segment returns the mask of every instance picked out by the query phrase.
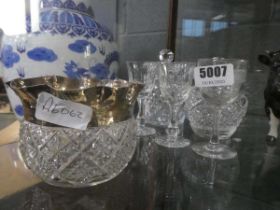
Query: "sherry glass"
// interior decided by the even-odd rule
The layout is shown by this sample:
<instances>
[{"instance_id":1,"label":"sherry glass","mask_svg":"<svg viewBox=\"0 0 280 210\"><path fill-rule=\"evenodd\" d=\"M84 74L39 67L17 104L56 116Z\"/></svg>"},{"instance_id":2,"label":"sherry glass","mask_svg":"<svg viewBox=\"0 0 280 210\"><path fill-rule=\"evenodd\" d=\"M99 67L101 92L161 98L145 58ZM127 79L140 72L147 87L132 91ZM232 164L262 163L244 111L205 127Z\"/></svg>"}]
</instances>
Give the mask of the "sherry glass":
<instances>
[{"instance_id":1,"label":"sherry glass","mask_svg":"<svg viewBox=\"0 0 280 210\"><path fill-rule=\"evenodd\" d=\"M161 67L159 75L160 75L160 88L162 96L169 106L170 112L170 117L168 127L166 128L166 132L167 136L161 136L157 137L156 142L159 145L171 148L176 148L185 147L191 144L189 140L180 135L179 123L184 105L190 93L192 80L190 79L192 71L196 64L189 62L172 62L174 57L173 53L167 50L164 50L160 52Z\"/></svg>"},{"instance_id":2,"label":"sherry glass","mask_svg":"<svg viewBox=\"0 0 280 210\"><path fill-rule=\"evenodd\" d=\"M202 156L215 159L220 159L222 160L234 158L237 154L235 151L225 145L220 144L220 128L221 112L224 106L232 102L238 98L240 94L240 90L243 84L246 80L247 68L247 61L240 59L211 58L209 59L198 59L198 66L204 66L224 64L232 64L233 68L234 76L232 85L221 86L209 87L199 87L202 96L208 104L209 108L209 112L213 113L213 124L211 136L209 143L199 143L192 146L193 151Z\"/></svg>"},{"instance_id":3,"label":"sherry glass","mask_svg":"<svg viewBox=\"0 0 280 210\"><path fill-rule=\"evenodd\" d=\"M147 99L150 95L154 87L154 83L157 75L157 68L158 64L155 62L146 62L128 61L127 64L128 70L129 80L142 83L145 85L138 97L139 109L137 117L138 122L137 135L138 136L147 136L154 135L156 132L154 128L148 127L146 126L145 121L145 112L146 114L145 106Z\"/></svg>"},{"instance_id":4,"label":"sherry glass","mask_svg":"<svg viewBox=\"0 0 280 210\"><path fill-rule=\"evenodd\" d=\"M188 101L187 107L186 107L191 128L197 136L204 138L211 138L213 125L213 115L211 106L207 102L202 96L198 88L194 88L191 92ZM247 111L248 105L248 100L246 96L242 93L233 101L223 106L220 113L219 128L219 139L224 142L230 139L230 138L235 132L245 116Z\"/></svg>"}]
</instances>

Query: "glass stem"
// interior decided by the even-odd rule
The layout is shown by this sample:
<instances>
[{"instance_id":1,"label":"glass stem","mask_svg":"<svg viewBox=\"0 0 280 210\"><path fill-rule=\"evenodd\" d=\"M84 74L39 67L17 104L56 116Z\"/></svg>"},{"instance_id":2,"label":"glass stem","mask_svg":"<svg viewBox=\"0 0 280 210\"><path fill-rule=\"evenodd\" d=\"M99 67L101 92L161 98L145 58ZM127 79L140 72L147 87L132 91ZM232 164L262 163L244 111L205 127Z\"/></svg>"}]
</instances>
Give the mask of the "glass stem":
<instances>
[{"instance_id":1,"label":"glass stem","mask_svg":"<svg viewBox=\"0 0 280 210\"><path fill-rule=\"evenodd\" d=\"M137 115L139 125L140 127L144 127L145 125L145 105L144 98L139 98L138 102L139 106L138 117Z\"/></svg>"},{"instance_id":2,"label":"glass stem","mask_svg":"<svg viewBox=\"0 0 280 210\"><path fill-rule=\"evenodd\" d=\"M214 107L213 116L214 116L213 119L213 131L211 139L210 137L210 141L208 147L208 148L212 150L213 148L214 150L217 144L218 146L219 142L219 124L220 116L221 112L219 107Z\"/></svg>"},{"instance_id":3,"label":"glass stem","mask_svg":"<svg viewBox=\"0 0 280 210\"><path fill-rule=\"evenodd\" d=\"M166 130L167 135L168 139L168 140L172 141L176 141L178 138L179 132L179 128L177 120L178 108L175 106L171 106L173 105L169 103L170 113L171 115L169 124L167 129Z\"/></svg>"},{"instance_id":4,"label":"glass stem","mask_svg":"<svg viewBox=\"0 0 280 210\"><path fill-rule=\"evenodd\" d=\"M209 185L213 185L215 180L216 166L216 160L211 158L210 161L210 165L209 176L206 178L208 178L207 182Z\"/></svg>"}]
</instances>

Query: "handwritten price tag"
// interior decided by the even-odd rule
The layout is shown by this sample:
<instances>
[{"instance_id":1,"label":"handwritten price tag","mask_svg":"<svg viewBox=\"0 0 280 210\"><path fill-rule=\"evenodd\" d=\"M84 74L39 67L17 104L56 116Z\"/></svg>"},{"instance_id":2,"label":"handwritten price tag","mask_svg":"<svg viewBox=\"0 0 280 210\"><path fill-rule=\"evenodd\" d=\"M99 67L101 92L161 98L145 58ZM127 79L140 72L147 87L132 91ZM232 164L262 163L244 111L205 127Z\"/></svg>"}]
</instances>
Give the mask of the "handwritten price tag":
<instances>
[{"instance_id":1,"label":"handwritten price tag","mask_svg":"<svg viewBox=\"0 0 280 210\"><path fill-rule=\"evenodd\" d=\"M37 119L63 126L82 130L86 129L91 119L92 115L92 108L88 106L81 104L69 101L63 100L45 92L41 92L38 97L37 102L35 116Z\"/></svg>"},{"instance_id":2,"label":"handwritten price tag","mask_svg":"<svg viewBox=\"0 0 280 210\"><path fill-rule=\"evenodd\" d=\"M201 66L195 68L194 70L194 74L195 86L198 87L209 87L222 86L233 85L234 81L234 76L233 65L231 64L221 64L221 65Z\"/></svg>"}]
</instances>

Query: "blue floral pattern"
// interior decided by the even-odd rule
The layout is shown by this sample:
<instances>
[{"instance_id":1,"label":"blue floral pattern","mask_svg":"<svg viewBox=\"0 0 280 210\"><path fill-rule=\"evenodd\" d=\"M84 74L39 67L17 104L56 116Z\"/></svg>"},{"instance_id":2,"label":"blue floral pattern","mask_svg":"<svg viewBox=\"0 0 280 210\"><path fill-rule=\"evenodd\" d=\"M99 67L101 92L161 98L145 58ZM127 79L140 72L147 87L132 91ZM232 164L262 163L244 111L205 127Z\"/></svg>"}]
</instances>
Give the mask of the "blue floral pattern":
<instances>
[{"instance_id":1,"label":"blue floral pattern","mask_svg":"<svg viewBox=\"0 0 280 210\"><path fill-rule=\"evenodd\" d=\"M19 45L21 44L17 45L17 50L19 53L23 53L27 50L26 49L24 45Z\"/></svg>"},{"instance_id":2,"label":"blue floral pattern","mask_svg":"<svg viewBox=\"0 0 280 210\"><path fill-rule=\"evenodd\" d=\"M63 4L63 7L69 9L73 10L78 9L75 3L75 2L72 1L72 0L68 0L64 2L66 3Z\"/></svg>"},{"instance_id":3,"label":"blue floral pattern","mask_svg":"<svg viewBox=\"0 0 280 210\"><path fill-rule=\"evenodd\" d=\"M86 40L76 40L74 43L70 44L69 44L68 48L72 51L79 53L81 53L88 52L92 54L96 52L96 47L90 42Z\"/></svg>"},{"instance_id":4,"label":"blue floral pattern","mask_svg":"<svg viewBox=\"0 0 280 210\"><path fill-rule=\"evenodd\" d=\"M106 53L105 47L102 45L103 46L99 47L99 50L100 54L105 55Z\"/></svg>"},{"instance_id":5,"label":"blue floral pattern","mask_svg":"<svg viewBox=\"0 0 280 210\"><path fill-rule=\"evenodd\" d=\"M19 67L18 69L17 67L17 71L20 78L24 78L25 76L25 72L23 67Z\"/></svg>"},{"instance_id":6,"label":"blue floral pattern","mask_svg":"<svg viewBox=\"0 0 280 210\"><path fill-rule=\"evenodd\" d=\"M94 16L93 10L92 10L91 6L87 7L86 6L83 2L77 4L72 0L66 0L64 3L60 0L41 0L42 9L43 8L50 8L54 7L64 9L68 9L76 11L85 13L90 16Z\"/></svg>"},{"instance_id":7,"label":"blue floral pattern","mask_svg":"<svg viewBox=\"0 0 280 210\"><path fill-rule=\"evenodd\" d=\"M64 5L63 4L60 0L54 0L50 1L50 4L54 7L60 8Z\"/></svg>"},{"instance_id":8,"label":"blue floral pattern","mask_svg":"<svg viewBox=\"0 0 280 210\"><path fill-rule=\"evenodd\" d=\"M65 69L64 73L70 78L75 79L79 79L83 77L89 77L89 71L83 68L79 67L78 68L77 62L76 64L73 60L71 61L70 62L65 64Z\"/></svg>"},{"instance_id":9,"label":"blue floral pattern","mask_svg":"<svg viewBox=\"0 0 280 210\"><path fill-rule=\"evenodd\" d=\"M67 10L48 10L46 11L41 11L40 16L40 31L49 31L52 35L59 34L66 34L72 37L82 36L88 39L91 38L97 38L100 40L106 40L112 43L113 39L113 35L107 28L96 22L93 18L83 14L77 13L71 9L71 11ZM31 25L28 22L27 25Z\"/></svg>"},{"instance_id":10,"label":"blue floral pattern","mask_svg":"<svg viewBox=\"0 0 280 210\"><path fill-rule=\"evenodd\" d=\"M93 11L91 7L87 7L83 2L77 4L72 0L67 0L64 2L61 0L41 0L41 6L43 10L40 11L40 31L47 31L53 35L60 34L66 34L72 37L82 36L88 39L91 38L97 38L100 40L106 40L112 43L113 39L113 34L105 27L95 21ZM26 29L29 34L32 31L31 24L31 17L28 13L26 16Z\"/></svg>"},{"instance_id":11,"label":"blue floral pattern","mask_svg":"<svg viewBox=\"0 0 280 210\"><path fill-rule=\"evenodd\" d=\"M14 109L15 113L19 116L24 116L24 110L22 105L16 105Z\"/></svg>"},{"instance_id":12,"label":"blue floral pattern","mask_svg":"<svg viewBox=\"0 0 280 210\"><path fill-rule=\"evenodd\" d=\"M93 66L88 70L84 68L78 66L78 65L75 61L71 60L70 62L65 63L65 68L64 73L70 78L75 79L79 79L83 77L90 77L92 73L96 79L100 80L104 79L108 79L110 74L110 71L107 65L100 63L97 64ZM110 79L115 79L115 73L113 73L110 77Z\"/></svg>"},{"instance_id":13,"label":"blue floral pattern","mask_svg":"<svg viewBox=\"0 0 280 210\"><path fill-rule=\"evenodd\" d=\"M21 54L26 52L26 40L23 39L21 40L16 41L16 46L17 52L21 53Z\"/></svg>"},{"instance_id":14,"label":"blue floral pattern","mask_svg":"<svg viewBox=\"0 0 280 210\"><path fill-rule=\"evenodd\" d=\"M90 72L94 74L96 79L102 80L103 79L107 79L109 75L110 72L107 66L103 64L99 63L94 66L90 68Z\"/></svg>"},{"instance_id":15,"label":"blue floral pattern","mask_svg":"<svg viewBox=\"0 0 280 210\"><path fill-rule=\"evenodd\" d=\"M119 62L119 53L116 51L114 51L110 53L106 56L104 63L108 66L110 66L113 62L117 61L115 62Z\"/></svg>"},{"instance_id":16,"label":"blue floral pattern","mask_svg":"<svg viewBox=\"0 0 280 210\"><path fill-rule=\"evenodd\" d=\"M33 60L37 61L41 61L54 62L56 59L57 61L57 56L53 50L43 47L37 47L27 52L28 57Z\"/></svg>"},{"instance_id":17,"label":"blue floral pattern","mask_svg":"<svg viewBox=\"0 0 280 210\"><path fill-rule=\"evenodd\" d=\"M26 17L26 22L25 20L26 24L26 32L29 33L30 33L32 29L31 28L31 16L30 15L26 15L25 19Z\"/></svg>"},{"instance_id":18,"label":"blue floral pattern","mask_svg":"<svg viewBox=\"0 0 280 210\"><path fill-rule=\"evenodd\" d=\"M6 68L12 68L14 64L20 61L20 56L15 52L13 52L13 47L10 45L4 45L1 52L1 60L3 64Z\"/></svg>"},{"instance_id":19,"label":"blue floral pattern","mask_svg":"<svg viewBox=\"0 0 280 210\"><path fill-rule=\"evenodd\" d=\"M100 25L102 24L96 23L98 27L100 30L100 36L98 37L100 40L104 40L113 41L113 37L110 31L107 27Z\"/></svg>"}]
</instances>

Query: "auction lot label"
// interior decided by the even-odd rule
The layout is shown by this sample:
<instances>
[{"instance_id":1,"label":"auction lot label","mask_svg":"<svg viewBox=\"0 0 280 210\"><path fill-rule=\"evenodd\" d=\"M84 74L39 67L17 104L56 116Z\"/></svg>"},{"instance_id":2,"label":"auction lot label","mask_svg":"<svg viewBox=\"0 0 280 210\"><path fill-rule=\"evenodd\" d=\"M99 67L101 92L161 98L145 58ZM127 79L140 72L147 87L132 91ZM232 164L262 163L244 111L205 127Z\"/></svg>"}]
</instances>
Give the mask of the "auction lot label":
<instances>
[{"instance_id":1,"label":"auction lot label","mask_svg":"<svg viewBox=\"0 0 280 210\"><path fill-rule=\"evenodd\" d=\"M233 85L234 83L234 76L233 65L231 64L220 64L220 65L200 66L196 67L194 70L194 76L195 86L198 87L207 87L224 86Z\"/></svg>"},{"instance_id":2,"label":"auction lot label","mask_svg":"<svg viewBox=\"0 0 280 210\"><path fill-rule=\"evenodd\" d=\"M37 119L63 126L82 130L86 129L91 119L93 111L91 107L81 104L66 100L61 99L50 94L45 92L41 92L38 97L37 102L35 116Z\"/></svg>"}]
</instances>

